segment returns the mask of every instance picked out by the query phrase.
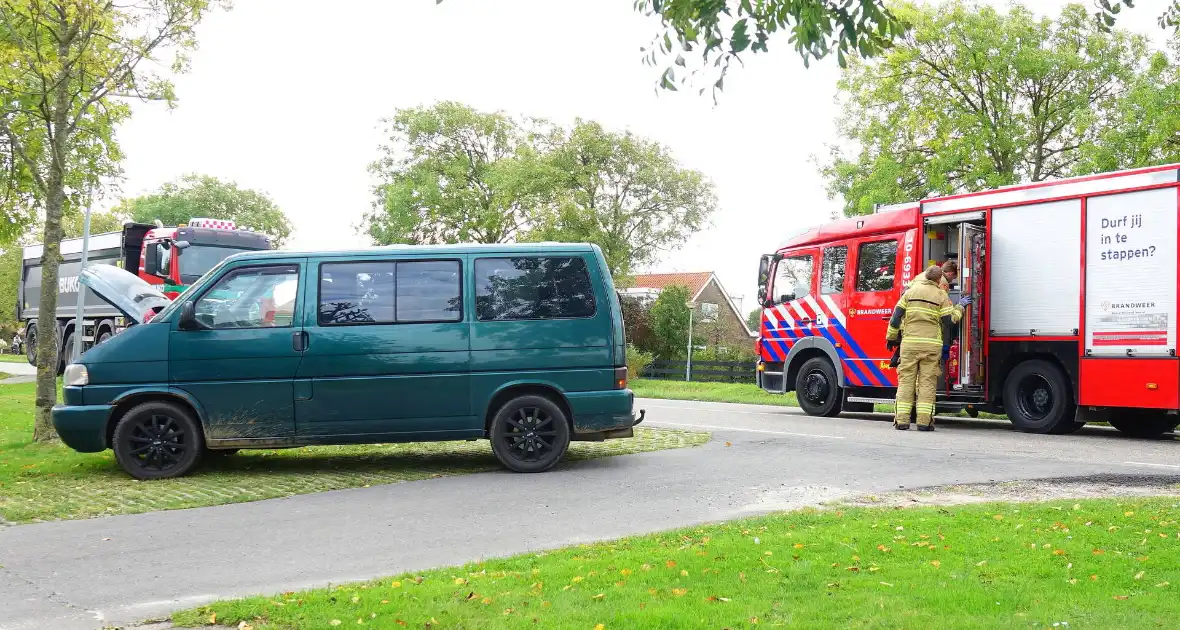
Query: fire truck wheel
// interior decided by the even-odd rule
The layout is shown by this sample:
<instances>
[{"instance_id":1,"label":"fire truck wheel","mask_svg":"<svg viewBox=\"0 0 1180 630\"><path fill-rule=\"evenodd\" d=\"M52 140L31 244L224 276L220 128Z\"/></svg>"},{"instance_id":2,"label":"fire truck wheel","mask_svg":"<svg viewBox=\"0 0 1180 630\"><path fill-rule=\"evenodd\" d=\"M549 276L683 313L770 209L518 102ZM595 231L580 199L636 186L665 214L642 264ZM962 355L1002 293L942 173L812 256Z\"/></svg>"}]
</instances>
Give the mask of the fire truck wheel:
<instances>
[{"instance_id":1,"label":"fire truck wheel","mask_svg":"<svg viewBox=\"0 0 1180 630\"><path fill-rule=\"evenodd\" d=\"M1045 360L1030 360L1017 365L1009 374L1005 383L1003 399L1007 415L1017 429L1024 432L1044 434L1062 434L1076 430L1074 419L1076 409L1066 377L1058 366Z\"/></svg>"},{"instance_id":2,"label":"fire truck wheel","mask_svg":"<svg viewBox=\"0 0 1180 630\"><path fill-rule=\"evenodd\" d=\"M814 357L803 364L798 373L795 389L799 405L809 416L836 417L841 411L842 392L837 380L835 371L829 359L825 357Z\"/></svg>"},{"instance_id":3,"label":"fire truck wheel","mask_svg":"<svg viewBox=\"0 0 1180 630\"><path fill-rule=\"evenodd\" d=\"M1156 438L1166 433L1174 431L1180 423L1176 416L1170 416L1161 411L1137 409L1128 409L1124 410L1115 410L1108 420L1109 424L1125 435L1136 438Z\"/></svg>"}]
</instances>

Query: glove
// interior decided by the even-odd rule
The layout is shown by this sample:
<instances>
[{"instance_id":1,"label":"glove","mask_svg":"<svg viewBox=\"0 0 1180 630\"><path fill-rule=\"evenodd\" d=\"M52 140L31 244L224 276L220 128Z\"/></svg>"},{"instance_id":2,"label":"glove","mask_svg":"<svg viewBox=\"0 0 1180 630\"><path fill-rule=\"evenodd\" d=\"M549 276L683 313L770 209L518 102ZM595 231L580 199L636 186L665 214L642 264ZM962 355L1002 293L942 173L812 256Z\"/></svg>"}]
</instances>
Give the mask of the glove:
<instances>
[{"instance_id":1,"label":"glove","mask_svg":"<svg viewBox=\"0 0 1180 630\"><path fill-rule=\"evenodd\" d=\"M970 295L966 295L961 297L958 303L959 306L966 306L972 304L972 299Z\"/></svg>"},{"instance_id":2,"label":"glove","mask_svg":"<svg viewBox=\"0 0 1180 630\"><path fill-rule=\"evenodd\" d=\"M886 349L892 351L899 347L899 342L894 340L887 340L886 345Z\"/></svg>"}]
</instances>

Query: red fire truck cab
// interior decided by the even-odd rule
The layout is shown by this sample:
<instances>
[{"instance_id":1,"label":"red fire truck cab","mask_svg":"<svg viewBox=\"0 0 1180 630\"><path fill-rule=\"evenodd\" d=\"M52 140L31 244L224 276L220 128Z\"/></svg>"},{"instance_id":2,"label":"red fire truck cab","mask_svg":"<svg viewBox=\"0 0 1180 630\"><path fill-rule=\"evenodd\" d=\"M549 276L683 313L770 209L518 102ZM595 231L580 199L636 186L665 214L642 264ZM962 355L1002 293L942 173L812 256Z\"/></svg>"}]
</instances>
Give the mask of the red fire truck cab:
<instances>
[{"instance_id":1,"label":"red fire truck cab","mask_svg":"<svg viewBox=\"0 0 1180 630\"><path fill-rule=\"evenodd\" d=\"M1180 165L1169 165L1017 186L878 208L874 214L843 219L793 237L775 253L761 257L758 294L763 310L757 347L759 386L772 393L796 392L800 407L813 416L872 411L874 403L892 403L898 379L885 344L887 322L906 284L929 265L955 258L961 273L949 291L952 301L969 294L974 300L948 341L953 342L940 387L939 408L1005 413L1018 430L1037 433L1069 433L1090 421L1105 420L1129 435L1154 436L1174 429L1180 421L1180 360L1177 356L1178 216L1180 209Z\"/></svg>"}]
</instances>

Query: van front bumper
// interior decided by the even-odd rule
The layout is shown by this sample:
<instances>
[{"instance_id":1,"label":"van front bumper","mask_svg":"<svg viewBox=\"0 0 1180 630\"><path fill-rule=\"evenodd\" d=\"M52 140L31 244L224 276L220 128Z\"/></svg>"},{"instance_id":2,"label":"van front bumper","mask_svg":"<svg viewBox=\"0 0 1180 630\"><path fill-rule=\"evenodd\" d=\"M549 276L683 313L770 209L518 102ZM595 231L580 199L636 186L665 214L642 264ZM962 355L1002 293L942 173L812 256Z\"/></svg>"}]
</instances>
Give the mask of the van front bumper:
<instances>
[{"instance_id":1,"label":"van front bumper","mask_svg":"<svg viewBox=\"0 0 1180 630\"><path fill-rule=\"evenodd\" d=\"M105 430L112 407L108 405L58 405L53 408L51 417L54 428L64 443L71 448L80 452L99 452L107 449Z\"/></svg>"}]
</instances>

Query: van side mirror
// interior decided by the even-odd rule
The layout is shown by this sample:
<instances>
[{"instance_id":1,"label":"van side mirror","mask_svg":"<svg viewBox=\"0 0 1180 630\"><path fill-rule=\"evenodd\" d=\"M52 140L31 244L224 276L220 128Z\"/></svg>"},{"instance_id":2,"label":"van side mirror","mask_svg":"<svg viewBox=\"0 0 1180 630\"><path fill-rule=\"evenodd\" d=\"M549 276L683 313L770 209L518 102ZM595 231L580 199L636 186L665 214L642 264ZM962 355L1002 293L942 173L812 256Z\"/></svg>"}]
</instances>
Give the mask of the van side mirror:
<instances>
[{"instance_id":1,"label":"van side mirror","mask_svg":"<svg viewBox=\"0 0 1180 630\"><path fill-rule=\"evenodd\" d=\"M206 328L196 317L195 312L195 303L190 300L182 304L180 313L179 326L180 330L200 330Z\"/></svg>"}]
</instances>

